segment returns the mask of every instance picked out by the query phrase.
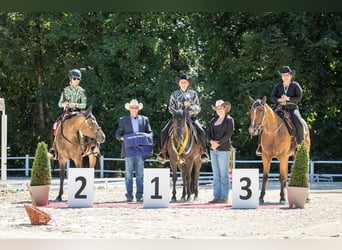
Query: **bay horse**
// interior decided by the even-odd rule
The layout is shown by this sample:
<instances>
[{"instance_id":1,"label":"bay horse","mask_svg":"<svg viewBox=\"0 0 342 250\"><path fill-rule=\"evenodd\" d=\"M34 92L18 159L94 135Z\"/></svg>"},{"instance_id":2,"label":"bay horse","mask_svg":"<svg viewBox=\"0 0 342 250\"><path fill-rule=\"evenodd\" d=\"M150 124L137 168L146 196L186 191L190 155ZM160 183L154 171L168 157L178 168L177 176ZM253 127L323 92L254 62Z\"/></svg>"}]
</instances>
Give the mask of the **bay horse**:
<instances>
[{"instance_id":1,"label":"bay horse","mask_svg":"<svg viewBox=\"0 0 342 250\"><path fill-rule=\"evenodd\" d=\"M251 97L249 97L252 104L250 111L250 121L249 132L251 136L258 135L262 129L261 138L263 173L262 186L259 198L260 203L264 203L264 198L268 177L270 170L271 161L273 157L277 158L279 162L279 168L280 176L279 174L280 188L280 203L284 205L285 201L284 188L286 187L288 175L288 158L295 155L295 147L291 147L291 136L287 128L283 119L274 111L270 107L266 102L266 96L264 96L262 100L260 99L255 100ZM310 151L310 138L308 126L303 119L304 127L304 141Z\"/></svg>"},{"instance_id":2,"label":"bay horse","mask_svg":"<svg viewBox=\"0 0 342 250\"><path fill-rule=\"evenodd\" d=\"M170 129L167 145L172 173L173 186L172 193L172 202L177 202L176 194L177 169L181 170L181 174L183 183L183 190L181 198L182 201L189 201L193 193L195 201L198 196L198 182L201 164L199 140L198 143L195 139L196 128L194 128L190 119L188 112L182 110L178 110L173 114L172 121L172 125Z\"/></svg>"},{"instance_id":3,"label":"bay horse","mask_svg":"<svg viewBox=\"0 0 342 250\"><path fill-rule=\"evenodd\" d=\"M60 171L60 184L59 193L55 201L62 201L63 190L63 186L65 175L65 171L67 160L72 160L74 163L76 168L82 167L83 159L83 153L86 147L96 146L94 143L93 138L98 143L103 143L105 140L105 135L101 128L98 124L95 117L92 113L91 107L84 111L67 114L68 118L63 118L57 130L56 137L56 149L58 153L58 159ZM99 154L101 152L97 152L88 155L89 161L89 167L94 168ZM88 141L84 138L88 136Z\"/></svg>"}]
</instances>

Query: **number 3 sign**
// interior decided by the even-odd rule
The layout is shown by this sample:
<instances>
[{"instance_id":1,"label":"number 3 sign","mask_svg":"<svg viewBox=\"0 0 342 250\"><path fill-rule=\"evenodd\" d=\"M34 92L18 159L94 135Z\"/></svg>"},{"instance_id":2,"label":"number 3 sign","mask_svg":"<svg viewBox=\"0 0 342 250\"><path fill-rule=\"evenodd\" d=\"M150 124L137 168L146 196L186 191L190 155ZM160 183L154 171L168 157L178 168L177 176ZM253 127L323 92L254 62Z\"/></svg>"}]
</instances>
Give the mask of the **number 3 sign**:
<instances>
[{"instance_id":1,"label":"number 3 sign","mask_svg":"<svg viewBox=\"0 0 342 250\"><path fill-rule=\"evenodd\" d=\"M68 179L68 207L79 207L77 208L86 207L93 207L94 187L94 168L69 168Z\"/></svg>"},{"instance_id":2,"label":"number 3 sign","mask_svg":"<svg viewBox=\"0 0 342 250\"><path fill-rule=\"evenodd\" d=\"M258 196L259 190L259 169L238 169L234 168L233 171L232 193L233 191L232 206L234 208L258 208L259 204Z\"/></svg>"}]
</instances>

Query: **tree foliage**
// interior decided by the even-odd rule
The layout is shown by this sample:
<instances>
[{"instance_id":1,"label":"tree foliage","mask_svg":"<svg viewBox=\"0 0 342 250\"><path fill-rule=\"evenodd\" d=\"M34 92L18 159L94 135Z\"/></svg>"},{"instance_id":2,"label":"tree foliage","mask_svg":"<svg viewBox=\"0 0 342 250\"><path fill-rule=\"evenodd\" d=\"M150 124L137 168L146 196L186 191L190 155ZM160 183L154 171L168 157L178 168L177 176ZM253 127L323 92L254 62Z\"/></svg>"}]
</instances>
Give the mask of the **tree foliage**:
<instances>
[{"instance_id":1,"label":"tree foliage","mask_svg":"<svg viewBox=\"0 0 342 250\"><path fill-rule=\"evenodd\" d=\"M307 121L311 130L312 146L311 158L340 159L342 149L339 143L342 134L341 99L341 40L342 22L340 13L316 12L293 13L289 12L271 13L267 12L251 13L243 12L213 13L121 13L99 12L91 13L47 12L15 13L0 13L0 96L5 98L8 127L9 155L21 155L34 153L36 142L50 140L52 124L61 112L57 104L60 93L68 83L67 73L72 68L80 68L83 74L81 85L87 90L88 104L94 105L93 112L108 138L101 148L103 154L108 157L119 157L120 143L114 138L119 117L128 113L124 108L124 104L134 97L145 105L141 113L149 117L154 132L155 152L159 147L160 131L170 117L167 107L170 93L177 88L174 78L185 71L193 77L192 87L198 91L202 108L199 118L205 129L214 114L211 107L218 98L232 102L231 114L234 118L236 129L232 139L240 158L254 158L257 139L251 139L248 133L249 119L249 95L256 98L269 97L273 87L280 79L278 72L283 65L289 65L297 71L296 78L303 88L303 99L300 105L301 114Z\"/></svg>"}]
</instances>

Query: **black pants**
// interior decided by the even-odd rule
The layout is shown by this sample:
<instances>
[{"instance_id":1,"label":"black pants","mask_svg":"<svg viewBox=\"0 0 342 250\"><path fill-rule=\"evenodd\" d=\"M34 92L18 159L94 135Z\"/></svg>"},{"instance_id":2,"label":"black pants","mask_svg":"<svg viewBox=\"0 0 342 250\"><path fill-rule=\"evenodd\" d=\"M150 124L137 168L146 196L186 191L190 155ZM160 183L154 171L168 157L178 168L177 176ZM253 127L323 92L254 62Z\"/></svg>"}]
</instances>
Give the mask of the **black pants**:
<instances>
[{"instance_id":1,"label":"black pants","mask_svg":"<svg viewBox=\"0 0 342 250\"><path fill-rule=\"evenodd\" d=\"M291 119L295 127L298 140L298 143L301 143L304 139L304 121L301 116L299 111L297 105L286 105L282 106L277 106L273 109L275 110L278 108L282 109L289 112L291 116Z\"/></svg>"},{"instance_id":2,"label":"black pants","mask_svg":"<svg viewBox=\"0 0 342 250\"><path fill-rule=\"evenodd\" d=\"M191 119L192 123L196 129L197 133L197 136L201 144L204 151L206 151L205 136L206 135L205 132L200 124L197 119ZM165 144L168 137L168 134L170 129L172 125L172 120L169 120L167 124L164 127L161 132L161 149L163 149L164 145Z\"/></svg>"}]
</instances>

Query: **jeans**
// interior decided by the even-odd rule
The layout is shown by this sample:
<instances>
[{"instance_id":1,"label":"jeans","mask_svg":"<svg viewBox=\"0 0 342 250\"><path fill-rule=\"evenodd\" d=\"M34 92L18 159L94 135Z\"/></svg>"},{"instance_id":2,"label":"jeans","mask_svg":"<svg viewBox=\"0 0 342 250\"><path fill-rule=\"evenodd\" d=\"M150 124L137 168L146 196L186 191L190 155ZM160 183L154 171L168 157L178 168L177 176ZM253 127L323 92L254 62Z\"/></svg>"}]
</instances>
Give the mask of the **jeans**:
<instances>
[{"instance_id":1,"label":"jeans","mask_svg":"<svg viewBox=\"0 0 342 250\"><path fill-rule=\"evenodd\" d=\"M136 156L132 157L125 157L125 178L126 194L126 198L129 199L133 199L133 175L135 170L136 182L136 189L137 187L136 195L136 199L142 199L143 197L143 182L144 164L144 160L142 156Z\"/></svg>"},{"instance_id":2,"label":"jeans","mask_svg":"<svg viewBox=\"0 0 342 250\"><path fill-rule=\"evenodd\" d=\"M229 186L228 167L230 154L229 151L224 151L210 150L211 163L212 167L213 175L213 193L214 199L222 199L227 200L228 198L229 190Z\"/></svg>"}]
</instances>

